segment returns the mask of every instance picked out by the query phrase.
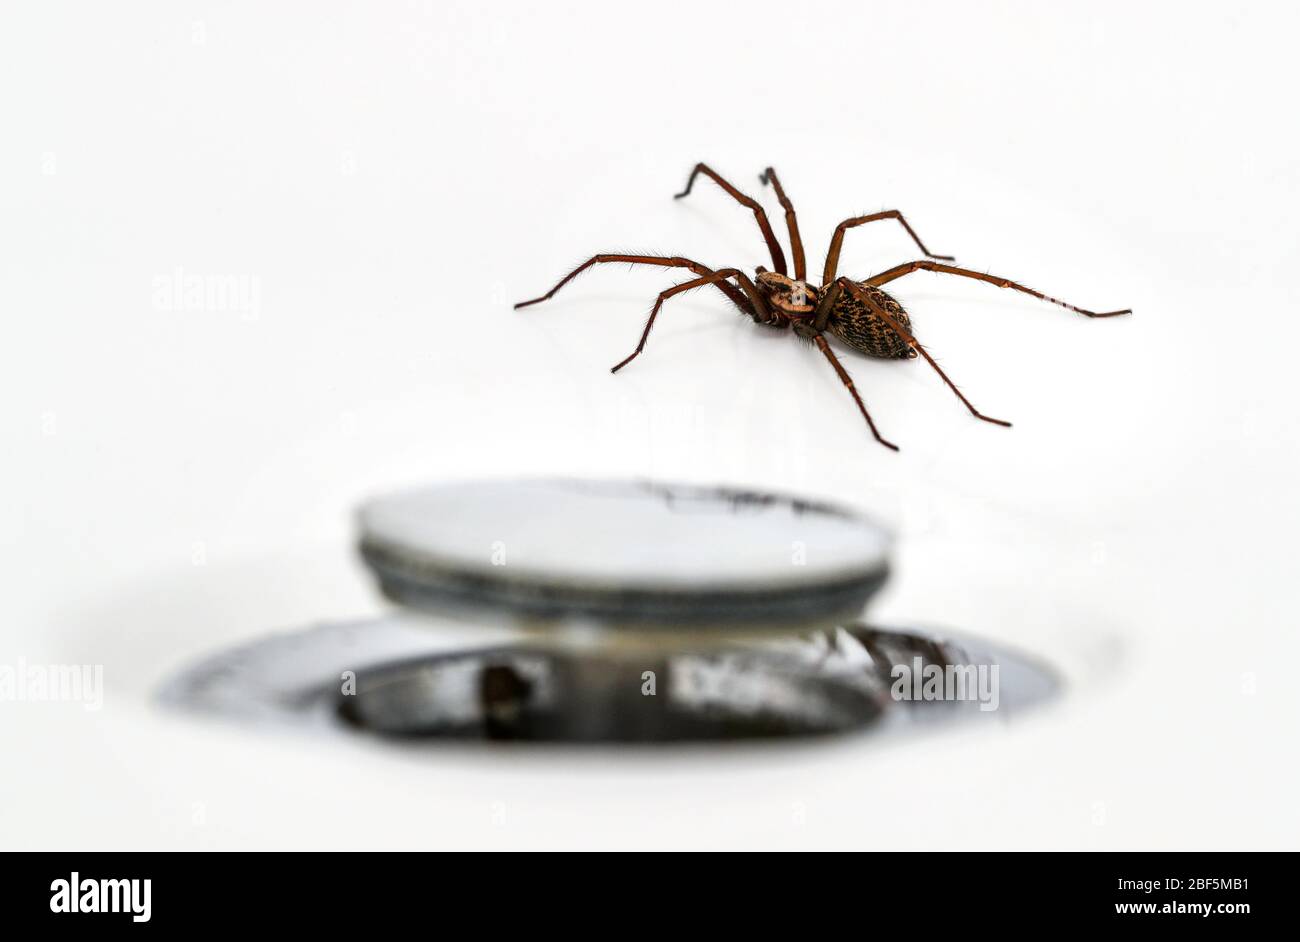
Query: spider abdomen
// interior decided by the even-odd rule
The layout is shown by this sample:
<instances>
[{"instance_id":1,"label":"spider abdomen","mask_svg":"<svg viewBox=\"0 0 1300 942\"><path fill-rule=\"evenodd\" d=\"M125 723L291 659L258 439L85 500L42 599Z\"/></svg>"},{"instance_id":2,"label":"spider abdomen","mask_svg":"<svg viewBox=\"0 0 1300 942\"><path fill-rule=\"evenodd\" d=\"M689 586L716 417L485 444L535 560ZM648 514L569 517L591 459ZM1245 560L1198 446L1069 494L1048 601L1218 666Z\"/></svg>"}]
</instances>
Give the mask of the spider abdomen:
<instances>
[{"instance_id":1,"label":"spider abdomen","mask_svg":"<svg viewBox=\"0 0 1300 942\"><path fill-rule=\"evenodd\" d=\"M891 325L847 290L840 294L828 318L827 330L857 351L876 358L905 359L914 358L917 354ZM880 288L860 283L862 290L908 332L912 332L910 319L900 303Z\"/></svg>"}]
</instances>

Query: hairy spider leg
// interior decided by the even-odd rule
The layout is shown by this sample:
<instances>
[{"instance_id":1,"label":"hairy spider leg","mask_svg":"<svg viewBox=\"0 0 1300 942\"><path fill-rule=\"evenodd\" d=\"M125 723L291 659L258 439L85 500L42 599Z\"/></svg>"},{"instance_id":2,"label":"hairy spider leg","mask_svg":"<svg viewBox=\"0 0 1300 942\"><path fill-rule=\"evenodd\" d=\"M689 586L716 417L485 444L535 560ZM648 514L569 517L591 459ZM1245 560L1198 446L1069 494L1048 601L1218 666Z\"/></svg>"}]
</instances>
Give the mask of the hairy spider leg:
<instances>
[{"instance_id":1,"label":"hairy spider leg","mask_svg":"<svg viewBox=\"0 0 1300 942\"><path fill-rule=\"evenodd\" d=\"M675 286L660 293L652 309L638 344L634 352L612 368L611 372L616 373L639 355L644 349L650 332L657 316L665 301L674 296L710 284L718 283L727 278L736 277L743 289L755 305L762 305L761 310L766 311L766 304L754 285L744 273L736 269L729 268L716 271L702 277Z\"/></svg>"},{"instance_id":2,"label":"hairy spider leg","mask_svg":"<svg viewBox=\"0 0 1300 942\"><path fill-rule=\"evenodd\" d=\"M880 434L861 397L857 391L851 378L831 349L823 334L817 332L811 334L810 338L828 361L852 396L859 410L866 421L873 435L879 443L895 451L899 450L898 446L883 438Z\"/></svg>"},{"instance_id":3,"label":"hairy spider leg","mask_svg":"<svg viewBox=\"0 0 1300 942\"><path fill-rule=\"evenodd\" d=\"M1099 313L1083 309L1002 277L929 261L920 260L900 265L867 279L865 283L878 287L919 270L948 274L969 278L989 283L1001 288L1010 288L1091 318L1103 318L1131 314L1132 309L1126 309Z\"/></svg>"},{"instance_id":4,"label":"hairy spider leg","mask_svg":"<svg viewBox=\"0 0 1300 942\"><path fill-rule=\"evenodd\" d=\"M695 261L680 257L669 257L614 254L600 254L592 257L564 276L552 289L542 296L514 304L514 308L518 309L550 299L565 285L582 272L596 264L609 263L623 263L669 267L686 268L701 276L712 274L714 270ZM718 287L745 313L753 318L758 314L751 301L735 286L724 280L717 282Z\"/></svg>"},{"instance_id":5,"label":"hairy spider leg","mask_svg":"<svg viewBox=\"0 0 1300 942\"><path fill-rule=\"evenodd\" d=\"M802 281L806 278L805 254L799 231L794 207L786 195L774 169L769 166L759 178L762 183L772 185L778 200L785 211L785 215L793 259L795 280Z\"/></svg>"},{"instance_id":6,"label":"hairy spider leg","mask_svg":"<svg viewBox=\"0 0 1300 942\"><path fill-rule=\"evenodd\" d=\"M764 209L758 202L740 191L703 163L699 163L693 169L688 179L685 189L673 197L679 199L689 194L697 175L703 173L712 179L733 198L753 211L769 250L775 271L783 275L787 274L785 258L780 245L771 227Z\"/></svg>"},{"instance_id":7,"label":"hairy spider leg","mask_svg":"<svg viewBox=\"0 0 1300 942\"><path fill-rule=\"evenodd\" d=\"M953 261L953 257L931 253L900 212L896 210L888 210L872 214L846 219L837 226L828 248L824 269L822 284L827 286L835 279L843 241L846 231L868 223L885 219L896 219L904 228L924 254L933 259Z\"/></svg>"}]
</instances>

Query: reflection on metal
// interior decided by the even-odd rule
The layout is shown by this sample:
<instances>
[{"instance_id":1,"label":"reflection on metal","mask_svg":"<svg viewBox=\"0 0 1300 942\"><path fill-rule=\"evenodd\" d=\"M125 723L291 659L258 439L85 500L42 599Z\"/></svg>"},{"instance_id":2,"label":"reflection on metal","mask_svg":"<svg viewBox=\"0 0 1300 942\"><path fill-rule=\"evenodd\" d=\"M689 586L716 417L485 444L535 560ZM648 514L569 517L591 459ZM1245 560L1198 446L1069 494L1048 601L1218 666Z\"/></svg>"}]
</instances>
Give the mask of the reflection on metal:
<instances>
[{"instance_id":1,"label":"reflection on metal","mask_svg":"<svg viewBox=\"0 0 1300 942\"><path fill-rule=\"evenodd\" d=\"M653 654L649 648L573 648L541 644L509 645L455 652L439 651L438 636L407 616L364 623L329 625L268 639L212 658L175 679L164 692L164 700L175 707L265 723L330 729L353 728L396 737L591 742L676 741L800 736L863 730L898 730L952 720L988 721L1035 705L1053 696L1057 683L1049 670L1015 653L921 629L888 629L860 624L796 639L725 644L701 651ZM925 664L999 665L999 709L983 712L976 701L895 700L895 665L911 665L917 657Z\"/></svg>"}]
</instances>

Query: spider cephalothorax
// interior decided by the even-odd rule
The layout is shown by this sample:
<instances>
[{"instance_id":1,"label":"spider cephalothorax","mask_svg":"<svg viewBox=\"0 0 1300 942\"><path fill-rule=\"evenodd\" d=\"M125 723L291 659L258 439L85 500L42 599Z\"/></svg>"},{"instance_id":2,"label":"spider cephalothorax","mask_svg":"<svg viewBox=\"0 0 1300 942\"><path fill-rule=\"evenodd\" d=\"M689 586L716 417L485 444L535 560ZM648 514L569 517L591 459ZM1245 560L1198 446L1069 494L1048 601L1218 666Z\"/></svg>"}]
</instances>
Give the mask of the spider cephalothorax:
<instances>
[{"instance_id":1,"label":"spider cephalothorax","mask_svg":"<svg viewBox=\"0 0 1300 942\"><path fill-rule=\"evenodd\" d=\"M780 320L789 321L807 319L814 314L820 295L819 290L805 281L792 279L785 275L768 271L760 267L756 272L755 284L760 290L772 313L786 316Z\"/></svg>"},{"instance_id":2,"label":"spider cephalothorax","mask_svg":"<svg viewBox=\"0 0 1300 942\"><path fill-rule=\"evenodd\" d=\"M547 300L581 272L598 263L617 262L684 268L698 276L659 294L635 351L612 368L615 373L642 352L657 314L668 297L712 284L758 324L791 331L814 343L848 389L877 441L897 451L897 447L881 437L850 377L824 338L829 333L856 351L876 358L899 359L924 358L976 418L1007 427L1010 423L984 415L971 404L913 335L911 320L901 304L880 286L920 270L965 277L1016 290L1089 317L1108 317L1130 313L1128 309L1099 313L1081 309L1009 280L943 263L954 259L930 253L899 211L892 210L846 219L835 230L827 254L820 287L805 280L806 265L795 212L771 167L759 179L771 184L786 216L795 276L788 276L784 253L762 206L703 164L697 164L679 198L688 194L696 177L703 172L740 203L753 211L768 248L774 271L758 268L753 281L738 268L713 269L681 256L596 255L571 272L543 296L516 304L516 309ZM860 282L836 275L844 234L852 228L884 218L898 221L928 259L904 263Z\"/></svg>"}]
</instances>

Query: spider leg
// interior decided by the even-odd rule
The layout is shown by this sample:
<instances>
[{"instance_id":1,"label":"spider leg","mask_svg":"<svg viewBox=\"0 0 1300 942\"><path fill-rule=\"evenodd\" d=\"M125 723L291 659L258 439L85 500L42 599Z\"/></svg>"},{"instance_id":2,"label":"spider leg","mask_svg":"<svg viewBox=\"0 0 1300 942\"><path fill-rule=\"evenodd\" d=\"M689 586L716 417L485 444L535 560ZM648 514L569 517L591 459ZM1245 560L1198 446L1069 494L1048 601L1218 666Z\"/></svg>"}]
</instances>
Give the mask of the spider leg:
<instances>
[{"instance_id":1,"label":"spider leg","mask_svg":"<svg viewBox=\"0 0 1300 942\"><path fill-rule=\"evenodd\" d=\"M794 264L794 279L801 281L805 280L806 274L805 255L798 227L795 211L791 202L787 197L779 181L773 168L769 167L760 176L760 181L765 184L771 183L779 201L785 212L787 226Z\"/></svg>"},{"instance_id":2,"label":"spider leg","mask_svg":"<svg viewBox=\"0 0 1300 942\"><path fill-rule=\"evenodd\" d=\"M827 286L835 279L843 240L846 230L872 222L885 219L896 219L904 228L924 254L933 259L953 261L953 257L933 254L926 247L917 234L898 210L888 210L877 213L846 219L837 226L827 251L822 284Z\"/></svg>"},{"instance_id":3,"label":"spider leg","mask_svg":"<svg viewBox=\"0 0 1300 942\"><path fill-rule=\"evenodd\" d=\"M857 391L851 378L827 343L823 334L819 332L814 332L809 335L811 340L823 354L853 398L876 440L883 445L895 451L899 450L898 446L886 440L881 436L862 399Z\"/></svg>"},{"instance_id":4,"label":"spider leg","mask_svg":"<svg viewBox=\"0 0 1300 942\"><path fill-rule=\"evenodd\" d=\"M925 359L973 415L981 420L1010 428L1012 423L987 416L978 411L946 374L926 350L909 331L871 298L858 284L847 278L840 278L837 282L850 292L871 311L887 323L902 339Z\"/></svg>"},{"instance_id":5,"label":"spider leg","mask_svg":"<svg viewBox=\"0 0 1300 942\"><path fill-rule=\"evenodd\" d=\"M514 308L518 309L548 300L570 281L587 269L597 264L617 262L665 267L686 268L701 276L711 274L713 270L697 262L681 257L669 257L614 254L600 254L592 257L567 274L552 289L542 296L514 304ZM741 291L727 281L718 281L718 287L745 313L753 317L757 310Z\"/></svg>"},{"instance_id":6,"label":"spider leg","mask_svg":"<svg viewBox=\"0 0 1300 942\"><path fill-rule=\"evenodd\" d=\"M815 331L820 333L825 331L829 322L829 318L835 307L843 290L838 280L828 285L822 292L822 295L814 312L812 326Z\"/></svg>"},{"instance_id":7,"label":"spider leg","mask_svg":"<svg viewBox=\"0 0 1300 942\"><path fill-rule=\"evenodd\" d=\"M736 277L741 283L743 288L756 304L764 303L753 284L743 273L736 269L727 268L715 271L701 277L675 286L660 293L653 307L637 346L633 353L611 368L611 372L616 373L639 355L644 349L650 332L657 316L665 301L674 296L710 284L720 284L727 278Z\"/></svg>"},{"instance_id":8,"label":"spider leg","mask_svg":"<svg viewBox=\"0 0 1300 942\"><path fill-rule=\"evenodd\" d=\"M705 164L699 163L693 168L685 188L681 193L675 194L675 198L680 199L690 193L695 179L701 172L712 179L739 203L752 209L769 250L775 271L783 276L787 273L784 255L761 204L737 189Z\"/></svg>"},{"instance_id":9,"label":"spider leg","mask_svg":"<svg viewBox=\"0 0 1300 942\"><path fill-rule=\"evenodd\" d=\"M1091 318L1102 318L1133 313L1131 309L1126 309L1099 313L1083 309L1035 290L998 276L978 272L953 266L940 264L930 261L921 260L900 265L867 279L865 283L875 286L880 286L919 270L923 270L960 276L986 282L1002 288L1010 288Z\"/></svg>"}]
</instances>

